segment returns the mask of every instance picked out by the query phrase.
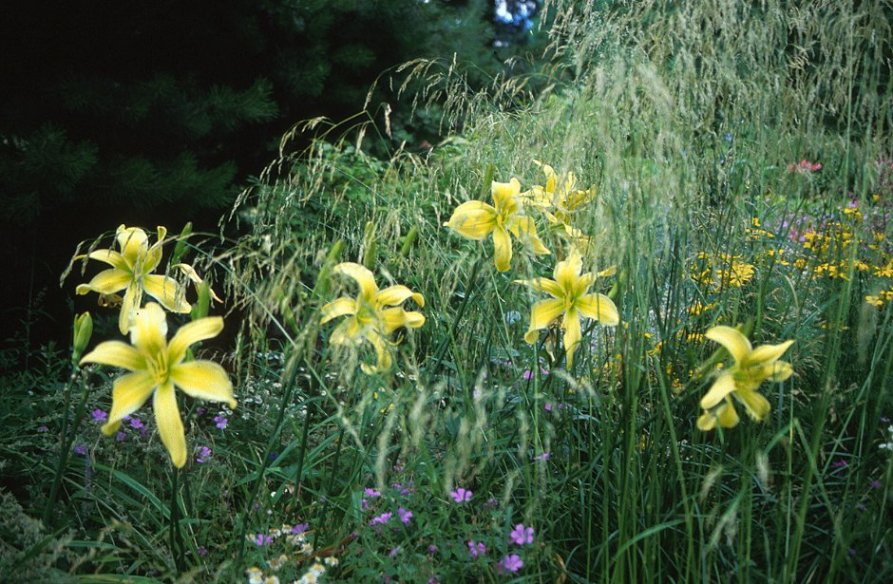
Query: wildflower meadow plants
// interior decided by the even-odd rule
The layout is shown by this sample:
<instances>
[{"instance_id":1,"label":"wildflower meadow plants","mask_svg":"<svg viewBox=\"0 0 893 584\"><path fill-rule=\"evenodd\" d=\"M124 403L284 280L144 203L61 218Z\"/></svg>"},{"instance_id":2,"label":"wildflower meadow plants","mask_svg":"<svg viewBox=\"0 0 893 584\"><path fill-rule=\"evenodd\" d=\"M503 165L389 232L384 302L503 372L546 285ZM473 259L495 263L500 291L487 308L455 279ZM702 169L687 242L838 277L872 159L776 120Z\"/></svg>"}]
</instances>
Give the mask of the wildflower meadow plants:
<instances>
[{"instance_id":1,"label":"wildflower meadow plants","mask_svg":"<svg viewBox=\"0 0 893 584\"><path fill-rule=\"evenodd\" d=\"M890 108L886 9L876 3L836 3L802 12L774 0L734 11L714 3L631 3L603 9L560 0L549 4L552 40L549 65L524 82L501 78L485 93L469 94L458 65L441 72L433 61L405 67L405 91L421 84L418 107L438 95L448 138L422 155L403 145L385 162L362 153L363 129L334 127L296 154L286 139L274 169L242 196L228 218L251 232L214 250L160 228L152 246L143 228L121 226L106 252L97 246L77 258L110 264L73 292L98 292L101 305L75 317L71 354L47 353L45 369L8 378L16 399L0 425L11 470L24 486L13 494L31 502L3 516L41 515L4 544L23 574L79 580L305 582L621 581L802 581L885 582L893 578L891 538L893 319L891 252Z\"/></svg>"}]
</instances>

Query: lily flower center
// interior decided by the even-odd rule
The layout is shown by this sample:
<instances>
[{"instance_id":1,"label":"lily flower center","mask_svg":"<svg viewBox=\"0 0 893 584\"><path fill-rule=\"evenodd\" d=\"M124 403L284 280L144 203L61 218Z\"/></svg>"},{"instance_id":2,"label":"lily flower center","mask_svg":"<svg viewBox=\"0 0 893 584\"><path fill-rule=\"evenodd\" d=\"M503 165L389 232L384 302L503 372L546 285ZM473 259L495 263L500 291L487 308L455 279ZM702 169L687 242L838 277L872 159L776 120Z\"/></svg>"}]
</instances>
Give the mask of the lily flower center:
<instances>
[{"instance_id":1,"label":"lily flower center","mask_svg":"<svg viewBox=\"0 0 893 584\"><path fill-rule=\"evenodd\" d=\"M170 375L170 365L167 350L162 350L150 355L146 356L146 360L147 370L152 377L156 384L161 385L165 384L168 380Z\"/></svg>"}]
</instances>

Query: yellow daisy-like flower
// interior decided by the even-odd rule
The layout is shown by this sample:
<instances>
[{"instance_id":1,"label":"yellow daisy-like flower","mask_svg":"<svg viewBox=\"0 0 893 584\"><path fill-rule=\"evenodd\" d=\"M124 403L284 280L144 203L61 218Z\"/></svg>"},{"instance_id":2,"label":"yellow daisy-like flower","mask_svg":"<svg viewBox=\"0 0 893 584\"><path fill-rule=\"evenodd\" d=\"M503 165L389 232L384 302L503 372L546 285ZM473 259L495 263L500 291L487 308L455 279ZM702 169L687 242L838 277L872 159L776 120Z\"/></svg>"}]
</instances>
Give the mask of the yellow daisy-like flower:
<instances>
[{"instance_id":1,"label":"yellow daisy-like flower","mask_svg":"<svg viewBox=\"0 0 893 584\"><path fill-rule=\"evenodd\" d=\"M545 255L550 253L539 238L533 220L522 214L522 206L519 199L520 189L520 182L514 178L508 183L493 182L490 189L495 207L478 200L465 202L455 209L449 221L444 224L464 237L475 240L482 240L492 233L494 244L494 261L498 271L509 271L512 255L512 235L517 239L523 233L529 240L536 254Z\"/></svg>"},{"instance_id":2,"label":"yellow daisy-like flower","mask_svg":"<svg viewBox=\"0 0 893 584\"><path fill-rule=\"evenodd\" d=\"M112 250L97 250L89 253L87 257L109 264L112 268L104 270L93 277L89 283L79 285L76 290L77 294L83 295L93 291L103 295L112 295L125 290L119 318L119 329L122 334L127 334L132 318L141 305L143 292L147 293L158 301L169 311L180 313L190 313L191 307L185 299L185 292L175 280L167 276L152 274L161 261L163 240L167 232L166 228L159 226L157 230L157 241L150 248L146 232L139 228L128 228L122 225L117 228L116 237L120 252Z\"/></svg>"},{"instance_id":3,"label":"yellow daisy-like flower","mask_svg":"<svg viewBox=\"0 0 893 584\"><path fill-rule=\"evenodd\" d=\"M514 282L528 286L539 292L547 292L552 298L538 302L532 307L530 327L525 336L525 341L531 344L535 342L539 331L548 327L554 320L563 315L561 327L564 331L564 344L567 357L567 367L571 368L574 354L581 339L581 317L592 318L608 326L616 326L620 322L618 308L608 296L597 293L587 293L597 276L589 272L582 274L582 258L579 253L573 252L567 259L557 264L554 270L554 280L546 278L536 278L528 280L518 280Z\"/></svg>"},{"instance_id":4,"label":"yellow daisy-like flower","mask_svg":"<svg viewBox=\"0 0 893 584\"><path fill-rule=\"evenodd\" d=\"M377 360L375 368L364 363L360 366L365 373L388 370L392 366L391 344L387 337L398 329L404 327L416 329L424 325L426 318L418 311L408 311L398 306L410 298L420 307L424 307L424 296L402 285L394 285L380 290L376 284L372 272L360 264L345 262L335 266L332 272L343 274L353 279L359 285L359 293L356 298L341 297L323 306L321 324L338 317L349 316L336 327L329 338L332 345L355 346L363 341L369 342L376 352Z\"/></svg>"},{"instance_id":5,"label":"yellow daisy-like flower","mask_svg":"<svg viewBox=\"0 0 893 584\"><path fill-rule=\"evenodd\" d=\"M237 404L233 396L233 387L228 375L220 365L206 360L185 361L188 349L194 343L217 336L223 330L223 319L219 317L202 318L182 326L168 344L166 314L157 303L149 303L137 312L130 330L132 346L120 341L103 342L81 359L80 363L95 363L120 367L131 372L117 379L113 385L112 406L107 423L102 426L102 432L109 437L118 430L123 419L137 410L152 396L156 422L162 442L169 453L173 464L179 468L185 465L187 452L183 426L176 402L175 386L191 397L226 403L234 410Z\"/></svg>"},{"instance_id":6,"label":"yellow daisy-like flower","mask_svg":"<svg viewBox=\"0 0 893 584\"><path fill-rule=\"evenodd\" d=\"M738 425L739 419L730 396L734 396L744 407L751 418L758 421L762 420L770 411L770 405L767 399L756 391L765 380L779 382L788 379L794 373L791 364L778 360L795 341L791 340L775 345L764 345L754 349L748 339L737 329L727 326L714 326L704 334L709 339L719 343L729 351L735 361L734 365L722 371L699 404L706 411L698 418L697 425L700 430L707 431L715 428L717 423L722 427L729 428Z\"/></svg>"}]
</instances>

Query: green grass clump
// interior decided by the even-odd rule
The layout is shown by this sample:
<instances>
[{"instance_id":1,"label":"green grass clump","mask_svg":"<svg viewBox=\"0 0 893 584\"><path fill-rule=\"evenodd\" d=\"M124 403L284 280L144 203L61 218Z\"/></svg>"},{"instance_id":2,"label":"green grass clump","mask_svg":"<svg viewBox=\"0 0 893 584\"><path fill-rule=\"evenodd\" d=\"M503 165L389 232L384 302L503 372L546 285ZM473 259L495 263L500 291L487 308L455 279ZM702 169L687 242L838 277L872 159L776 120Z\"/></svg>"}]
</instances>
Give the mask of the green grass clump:
<instances>
[{"instance_id":1,"label":"green grass clump","mask_svg":"<svg viewBox=\"0 0 893 584\"><path fill-rule=\"evenodd\" d=\"M60 472L59 505L12 543L18 556L84 581L117 581L112 573L140 579L325 581L713 581L738 580L886 582L893 576L891 369L893 155L890 151L890 6L882 2L814 4L763 2L547 3L553 19L549 59L526 93L520 80L497 80L488 92L468 95L454 66L440 73L435 62L406 69L422 96L450 97L440 103L450 137L423 154L401 151L385 162L364 154L361 141L377 126L333 127L306 151L290 154L286 138L280 158L228 216L252 232L201 262L222 276L235 346L216 356L229 367L239 404L235 412L190 400L180 403L192 454L184 471L171 471L147 414L119 442L101 437L87 412L108 410L111 374L76 369L64 391L47 391L3 409L4 451L19 482L16 499L37 502L50 488L34 478L55 471L54 433L73 410L74 451ZM558 193L573 172L577 189L595 196L572 212L521 205L551 254L539 254L515 232L510 270L494 267L492 233L476 243L445 227L457 206L473 199L491 204L491 183L519 179L523 192L548 185L543 162L556 168ZM793 365L793 377L758 387L772 409L759 421L738 402L739 425L703 432L696 427L702 397L733 360L704 334L716 325L739 326L755 346L795 341L782 358ZM402 306L425 315L424 326L401 327L386 336L394 367L363 373L360 365L378 363L373 343L332 343L336 322L319 324L325 306L339 297L357 298L358 286L335 266L352 261L371 270L379 287L400 284L424 296ZM617 327L586 319L571 368L557 321L529 345L524 340L533 306L549 296L514 281L548 276L574 245L584 253L584 272L600 273L589 291L609 296L621 314ZM46 369L8 378L15 396L66 374L59 354L47 354ZM5 517L23 514L3 497Z\"/></svg>"}]
</instances>

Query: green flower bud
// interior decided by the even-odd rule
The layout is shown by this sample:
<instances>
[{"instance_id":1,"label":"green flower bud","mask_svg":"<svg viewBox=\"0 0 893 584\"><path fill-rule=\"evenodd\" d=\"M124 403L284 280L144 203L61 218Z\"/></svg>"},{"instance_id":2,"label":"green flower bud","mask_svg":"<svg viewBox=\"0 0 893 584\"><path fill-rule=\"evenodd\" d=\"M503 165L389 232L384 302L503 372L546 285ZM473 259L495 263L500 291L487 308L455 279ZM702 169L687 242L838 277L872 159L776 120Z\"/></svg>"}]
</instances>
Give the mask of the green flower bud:
<instances>
[{"instance_id":1,"label":"green flower bud","mask_svg":"<svg viewBox=\"0 0 893 584\"><path fill-rule=\"evenodd\" d=\"M73 344L72 359L77 362L90 342L93 330L93 325L92 318L89 312L85 312L75 317L73 327Z\"/></svg>"}]
</instances>

